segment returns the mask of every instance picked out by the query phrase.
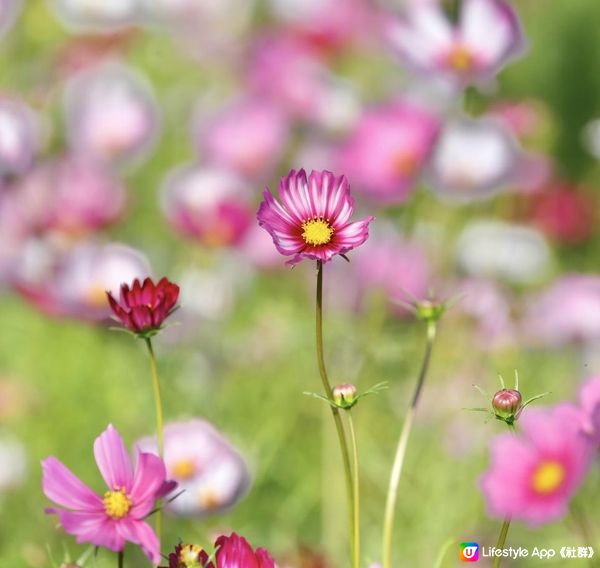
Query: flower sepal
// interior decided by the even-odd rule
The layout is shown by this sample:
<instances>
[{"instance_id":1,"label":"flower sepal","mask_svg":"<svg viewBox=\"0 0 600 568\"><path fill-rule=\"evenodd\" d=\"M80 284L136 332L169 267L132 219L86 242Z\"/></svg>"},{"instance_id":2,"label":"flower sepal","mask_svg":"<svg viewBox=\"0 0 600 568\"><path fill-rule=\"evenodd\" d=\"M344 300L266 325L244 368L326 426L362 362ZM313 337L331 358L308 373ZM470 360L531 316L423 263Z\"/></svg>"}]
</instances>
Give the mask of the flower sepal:
<instances>
[{"instance_id":1,"label":"flower sepal","mask_svg":"<svg viewBox=\"0 0 600 568\"><path fill-rule=\"evenodd\" d=\"M344 410L351 410L358 402L362 398L369 395L379 394L379 392L388 388L387 382L380 382L369 389L359 394L355 386L350 384L343 384L335 386L332 392L333 400L327 397L317 393L305 391L304 395L313 397L325 402L334 408Z\"/></svg>"}]
</instances>

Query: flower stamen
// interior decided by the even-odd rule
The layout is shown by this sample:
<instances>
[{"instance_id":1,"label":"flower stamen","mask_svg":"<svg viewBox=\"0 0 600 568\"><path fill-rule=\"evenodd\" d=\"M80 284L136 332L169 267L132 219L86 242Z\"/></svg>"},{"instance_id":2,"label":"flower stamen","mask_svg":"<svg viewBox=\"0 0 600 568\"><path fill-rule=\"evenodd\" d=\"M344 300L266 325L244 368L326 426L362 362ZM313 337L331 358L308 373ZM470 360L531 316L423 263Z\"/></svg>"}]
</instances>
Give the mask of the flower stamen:
<instances>
[{"instance_id":1,"label":"flower stamen","mask_svg":"<svg viewBox=\"0 0 600 568\"><path fill-rule=\"evenodd\" d=\"M103 502L106 514L114 519L119 519L125 517L129 512L132 506L132 504L124 489L120 489L113 491L107 491L104 495Z\"/></svg>"},{"instance_id":2,"label":"flower stamen","mask_svg":"<svg viewBox=\"0 0 600 568\"><path fill-rule=\"evenodd\" d=\"M319 246L327 244L331 241L334 230L326 220L320 218L316 218L304 222L302 225L303 232L302 237L308 245Z\"/></svg>"},{"instance_id":3,"label":"flower stamen","mask_svg":"<svg viewBox=\"0 0 600 568\"><path fill-rule=\"evenodd\" d=\"M561 485L565 477L565 469L563 465L556 461L544 461L535 470L532 479L532 486L535 492L537 493L546 495L555 492Z\"/></svg>"}]
</instances>

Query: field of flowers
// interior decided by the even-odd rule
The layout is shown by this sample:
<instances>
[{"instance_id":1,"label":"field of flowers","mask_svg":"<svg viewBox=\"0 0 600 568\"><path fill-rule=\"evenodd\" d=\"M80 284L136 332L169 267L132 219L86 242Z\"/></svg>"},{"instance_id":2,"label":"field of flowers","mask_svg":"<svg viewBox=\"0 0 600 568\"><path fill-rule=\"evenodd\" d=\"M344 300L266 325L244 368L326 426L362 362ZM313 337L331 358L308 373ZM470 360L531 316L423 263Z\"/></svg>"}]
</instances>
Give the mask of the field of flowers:
<instances>
[{"instance_id":1,"label":"field of flowers","mask_svg":"<svg viewBox=\"0 0 600 568\"><path fill-rule=\"evenodd\" d=\"M600 229L600 4L593 0L20 0L0 1L0 567L59 568L442 568L461 566L600 566L600 471L596 456L600 439Z\"/></svg>"}]
</instances>

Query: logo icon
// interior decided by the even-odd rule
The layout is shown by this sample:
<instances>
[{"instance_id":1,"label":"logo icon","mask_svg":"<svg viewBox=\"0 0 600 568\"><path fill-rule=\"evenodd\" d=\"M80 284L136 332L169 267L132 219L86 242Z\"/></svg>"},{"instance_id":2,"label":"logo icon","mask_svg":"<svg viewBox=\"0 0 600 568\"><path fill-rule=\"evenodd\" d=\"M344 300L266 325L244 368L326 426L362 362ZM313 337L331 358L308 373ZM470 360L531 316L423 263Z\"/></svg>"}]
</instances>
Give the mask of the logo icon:
<instances>
[{"instance_id":1,"label":"logo icon","mask_svg":"<svg viewBox=\"0 0 600 568\"><path fill-rule=\"evenodd\" d=\"M479 559L479 547L478 543L472 542L465 542L460 544L460 560L466 562L477 562Z\"/></svg>"}]
</instances>

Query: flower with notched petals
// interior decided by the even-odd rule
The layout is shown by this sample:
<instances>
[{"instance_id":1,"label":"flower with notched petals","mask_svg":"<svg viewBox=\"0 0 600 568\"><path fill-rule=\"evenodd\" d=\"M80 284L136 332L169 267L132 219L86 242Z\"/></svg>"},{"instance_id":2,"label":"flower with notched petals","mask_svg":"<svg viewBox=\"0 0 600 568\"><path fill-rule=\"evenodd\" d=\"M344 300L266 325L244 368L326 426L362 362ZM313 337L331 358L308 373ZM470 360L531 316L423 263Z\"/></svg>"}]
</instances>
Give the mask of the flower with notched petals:
<instances>
[{"instance_id":1,"label":"flower with notched petals","mask_svg":"<svg viewBox=\"0 0 600 568\"><path fill-rule=\"evenodd\" d=\"M108 301L114 314L123 325L132 332L142 337L149 337L157 333L162 327L164 320L175 310L179 294L179 287L164 277L156 285L149 276L142 284L139 279L135 279L132 285L123 284L121 288L120 301L116 300L111 293L107 292Z\"/></svg>"}]
</instances>

